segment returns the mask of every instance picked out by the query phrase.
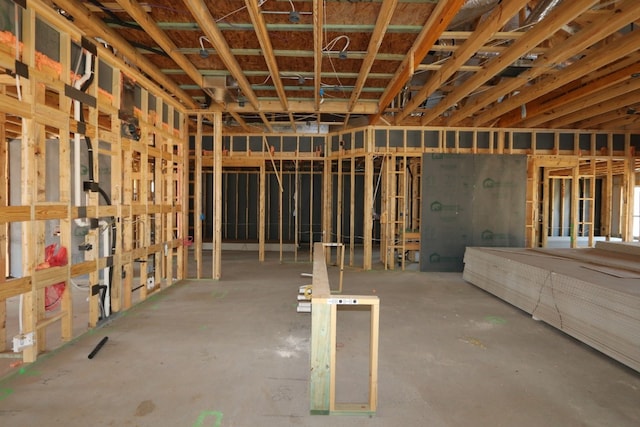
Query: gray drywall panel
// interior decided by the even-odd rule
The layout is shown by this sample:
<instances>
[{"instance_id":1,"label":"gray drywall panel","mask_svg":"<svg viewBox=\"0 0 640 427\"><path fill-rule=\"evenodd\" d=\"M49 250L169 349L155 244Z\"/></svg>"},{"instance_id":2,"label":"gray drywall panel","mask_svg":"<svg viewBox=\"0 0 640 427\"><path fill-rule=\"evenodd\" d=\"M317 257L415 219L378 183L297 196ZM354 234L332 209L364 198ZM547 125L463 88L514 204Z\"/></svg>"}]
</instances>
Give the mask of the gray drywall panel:
<instances>
[{"instance_id":1,"label":"gray drywall panel","mask_svg":"<svg viewBox=\"0 0 640 427\"><path fill-rule=\"evenodd\" d=\"M465 154L424 154L422 168L422 205L420 262L422 271L462 271L464 251L467 246L524 246L526 179L526 156L496 156Z\"/></svg>"},{"instance_id":2,"label":"gray drywall panel","mask_svg":"<svg viewBox=\"0 0 640 427\"><path fill-rule=\"evenodd\" d=\"M420 254L422 271L461 271L462 259L465 247L471 244L473 231L472 226L472 206L474 177L473 173L474 163L474 156L464 155L437 154L423 154L422 193L423 200L421 226L421 249Z\"/></svg>"},{"instance_id":3,"label":"gray drywall panel","mask_svg":"<svg viewBox=\"0 0 640 427\"><path fill-rule=\"evenodd\" d=\"M508 247L523 247L525 243L525 236L526 176L526 156L503 155L497 156L482 155L474 157L474 173L475 179L473 205L473 246Z\"/></svg>"}]
</instances>

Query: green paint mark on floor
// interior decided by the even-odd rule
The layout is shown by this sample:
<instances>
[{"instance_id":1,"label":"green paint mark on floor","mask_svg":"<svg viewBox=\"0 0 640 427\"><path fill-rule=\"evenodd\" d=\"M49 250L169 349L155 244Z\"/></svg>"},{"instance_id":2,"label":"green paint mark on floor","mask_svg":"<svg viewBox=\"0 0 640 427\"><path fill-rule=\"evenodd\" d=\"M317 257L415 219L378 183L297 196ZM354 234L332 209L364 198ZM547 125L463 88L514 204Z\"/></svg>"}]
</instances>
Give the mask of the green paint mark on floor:
<instances>
[{"instance_id":1,"label":"green paint mark on floor","mask_svg":"<svg viewBox=\"0 0 640 427\"><path fill-rule=\"evenodd\" d=\"M9 388L4 388L6 389L0 389L0 401L4 400L6 398L12 394L13 394L13 389Z\"/></svg>"},{"instance_id":2,"label":"green paint mark on floor","mask_svg":"<svg viewBox=\"0 0 640 427\"><path fill-rule=\"evenodd\" d=\"M483 319L486 321L493 324L505 324L507 323L505 319L498 316L487 316Z\"/></svg>"},{"instance_id":3,"label":"green paint mark on floor","mask_svg":"<svg viewBox=\"0 0 640 427\"><path fill-rule=\"evenodd\" d=\"M216 411L203 411L201 413L193 426L194 427L207 427L211 426L216 427L220 427L221 425L223 415L222 412ZM205 424L206 419L211 416L215 417L214 424L209 423Z\"/></svg>"},{"instance_id":4,"label":"green paint mark on floor","mask_svg":"<svg viewBox=\"0 0 640 427\"><path fill-rule=\"evenodd\" d=\"M37 376L41 375L41 372L39 371L30 369L25 367L21 367L18 372L19 375L33 376Z\"/></svg>"},{"instance_id":5,"label":"green paint mark on floor","mask_svg":"<svg viewBox=\"0 0 640 427\"><path fill-rule=\"evenodd\" d=\"M217 299L224 298L227 294L229 292L225 291L213 291L211 294L212 297Z\"/></svg>"}]
</instances>

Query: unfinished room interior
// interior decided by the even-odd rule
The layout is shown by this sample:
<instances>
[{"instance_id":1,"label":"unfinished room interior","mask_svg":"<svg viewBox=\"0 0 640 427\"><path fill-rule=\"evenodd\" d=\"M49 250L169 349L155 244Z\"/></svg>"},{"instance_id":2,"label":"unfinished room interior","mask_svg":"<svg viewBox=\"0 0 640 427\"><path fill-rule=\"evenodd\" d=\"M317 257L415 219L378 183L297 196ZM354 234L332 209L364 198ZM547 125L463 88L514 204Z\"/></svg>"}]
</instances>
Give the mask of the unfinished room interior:
<instances>
[{"instance_id":1,"label":"unfinished room interior","mask_svg":"<svg viewBox=\"0 0 640 427\"><path fill-rule=\"evenodd\" d=\"M640 426L640 0L627 0L0 0L0 424L4 426L446 426Z\"/></svg>"}]
</instances>

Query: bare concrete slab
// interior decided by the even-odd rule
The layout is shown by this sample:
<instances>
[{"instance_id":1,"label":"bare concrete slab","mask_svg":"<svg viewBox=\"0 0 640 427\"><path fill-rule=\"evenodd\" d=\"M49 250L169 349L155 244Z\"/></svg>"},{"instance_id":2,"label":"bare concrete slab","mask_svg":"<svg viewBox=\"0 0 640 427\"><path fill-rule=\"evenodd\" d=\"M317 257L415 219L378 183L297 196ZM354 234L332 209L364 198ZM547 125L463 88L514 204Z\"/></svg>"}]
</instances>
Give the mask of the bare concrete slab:
<instances>
[{"instance_id":1,"label":"bare concrete slab","mask_svg":"<svg viewBox=\"0 0 640 427\"><path fill-rule=\"evenodd\" d=\"M379 407L375 417L309 416L309 351L310 315L295 312L297 287L310 281L299 274L312 270L309 263L280 263L272 259L258 264L252 254L230 253L223 258L223 277L221 281L191 280L179 283L29 366L16 369L0 383L0 426L264 426L638 426L640 418L640 375L462 280L461 274L388 271L364 272L349 268L345 273L345 292L378 295L381 300L379 369ZM349 401L360 398L365 386L362 365L366 364L367 318L356 312L339 313L337 399ZM86 357L103 337L110 338L92 360Z\"/></svg>"}]
</instances>

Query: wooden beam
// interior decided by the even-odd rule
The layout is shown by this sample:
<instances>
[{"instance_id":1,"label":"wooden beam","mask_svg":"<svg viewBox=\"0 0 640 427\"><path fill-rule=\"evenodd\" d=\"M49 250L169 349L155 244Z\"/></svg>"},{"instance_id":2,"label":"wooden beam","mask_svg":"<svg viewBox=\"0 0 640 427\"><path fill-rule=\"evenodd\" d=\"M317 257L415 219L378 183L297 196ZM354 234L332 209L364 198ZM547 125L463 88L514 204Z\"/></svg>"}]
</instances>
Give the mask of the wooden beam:
<instances>
[{"instance_id":1,"label":"wooden beam","mask_svg":"<svg viewBox=\"0 0 640 427\"><path fill-rule=\"evenodd\" d=\"M263 142L270 159L279 185L280 190L281 194L284 191L281 177L277 167L275 163L274 157L267 139L263 134Z\"/></svg>"},{"instance_id":2,"label":"wooden beam","mask_svg":"<svg viewBox=\"0 0 640 427\"><path fill-rule=\"evenodd\" d=\"M576 128L581 129L596 129L600 124L617 121L624 118L624 119L633 118L640 119L640 114L630 113L635 110L640 112L640 103L636 104L631 104L622 108L621 108L580 121L575 123Z\"/></svg>"},{"instance_id":3,"label":"wooden beam","mask_svg":"<svg viewBox=\"0 0 640 427\"><path fill-rule=\"evenodd\" d=\"M222 178L223 174L222 167L222 148L223 144L222 135L222 112L213 112L213 119L214 169L214 198L213 203L214 221L212 277L218 281L221 277L221 263L222 241Z\"/></svg>"},{"instance_id":4,"label":"wooden beam","mask_svg":"<svg viewBox=\"0 0 640 427\"><path fill-rule=\"evenodd\" d=\"M288 114L291 127L294 133L297 133L297 128L294 116L293 117L293 113L289 112Z\"/></svg>"},{"instance_id":5,"label":"wooden beam","mask_svg":"<svg viewBox=\"0 0 640 427\"><path fill-rule=\"evenodd\" d=\"M634 91L640 90L640 78L632 79L629 76L624 82L600 90L575 99L558 107L545 112L544 114L535 116L530 119L526 119L521 122L523 127L527 127L531 128L539 126L544 127L543 123L548 123L552 126L556 127L575 122L571 117L575 117L574 114L578 114L582 111L593 114L585 116L585 118L592 117L611 111L611 108L606 109L605 105L619 105L613 109L630 105L638 100L632 96ZM613 98L617 98L613 104L605 102ZM603 109L598 109L588 108L593 106L604 107ZM568 116L565 120L562 118Z\"/></svg>"},{"instance_id":6,"label":"wooden beam","mask_svg":"<svg viewBox=\"0 0 640 427\"><path fill-rule=\"evenodd\" d=\"M198 86L203 86L203 78L201 74L191 62L179 51L177 46L171 39L157 24L149 14L137 0L116 0L123 10L127 12L164 51Z\"/></svg>"},{"instance_id":7,"label":"wooden beam","mask_svg":"<svg viewBox=\"0 0 640 427\"><path fill-rule=\"evenodd\" d=\"M374 169L373 154L365 154L365 171L364 176L365 184L364 205L363 214L364 238L363 261L363 270L371 270L372 266L373 225L374 183ZM366 132L368 140L372 139L372 130ZM373 144L366 144L369 150Z\"/></svg>"},{"instance_id":8,"label":"wooden beam","mask_svg":"<svg viewBox=\"0 0 640 427\"><path fill-rule=\"evenodd\" d=\"M589 128L593 128L605 130L619 130L636 131L640 129L640 114L634 114L632 115L627 115L621 116L617 119L604 121L596 126L592 126Z\"/></svg>"},{"instance_id":9,"label":"wooden beam","mask_svg":"<svg viewBox=\"0 0 640 427\"><path fill-rule=\"evenodd\" d=\"M533 46L536 46L553 34L585 10L589 8L599 0L588 0L579 2L563 2L549 13L542 23L533 27L521 37L513 42L511 46L499 56L488 61L484 66L484 70L473 75L458 86L444 98L432 109L422 117L421 125L426 125L432 122L448 109L506 68L516 60L530 52Z\"/></svg>"},{"instance_id":10,"label":"wooden beam","mask_svg":"<svg viewBox=\"0 0 640 427\"><path fill-rule=\"evenodd\" d=\"M202 0L185 0L184 3L215 49L217 54L238 84L244 95L252 106L256 109L259 109L259 101L246 77L231 51L223 35L211 13L206 3Z\"/></svg>"},{"instance_id":11,"label":"wooden beam","mask_svg":"<svg viewBox=\"0 0 640 427\"><path fill-rule=\"evenodd\" d=\"M270 123L264 112L259 112L259 115L269 132L273 132L273 128Z\"/></svg>"},{"instance_id":12,"label":"wooden beam","mask_svg":"<svg viewBox=\"0 0 640 427\"><path fill-rule=\"evenodd\" d=\"M316 243L313 248L313 278L312 282L313 292L311 303L312 307L310 365L310 414L315 415L348 414L370 414L375 413L377 406L377 396L379 325L379 300L378 296L354 295L332 295L326 266L327 260L325 253L326 244ZM348 403L336 403L336 352L337 308L342 305L371 306L371 314L369 331L370 341L368 360L369 374L367 403L352 404Z\"/></svg>"},{"instance_id":13,"label":"wooden beam","mask_svg":"<svg viewBox=\"0 0 640 427\"><path fill-rule=\"evenodd\" d=\"M323 55L324 35L323 31L324 17L324 0L313 0L313 28L314 50L314 108L308 111L319 111L323 100L320 95ZM345 112L348 111L348 105L346 105Z\"/></svg>"},{"instance_id":14,"label":"wooden beam","mask_svg":"<svg viewBox=\"0 0 640 427\"><path fill-rule=\"evenodd\" d=\"M260 162L259 189L259 201L258 224L259 255L259 261L264 263L265 257L265 248L266 206L266 167L264 162Z\"/></svg>"},{"instance_id":15,"label":"wooden beam","mask_svg":"<svg viewBox=\"0 0 640 427\"><path fill-rule=\"evenodd\" d=\"M375 124L383 113L386 108L402 89L412 76L416 69L416 64L420 64L431 48L448 26L465 2L465 0L451 0L447 1L439 1L427 19L423 28L409 51L382 95L378 104L378 110L370 119L370 124Z\"/></svg>"},{"instance_id":16,"label":"wooden beam","mask_svg":"<svg viewBox=\"0 0 640 427\"><path fill-rule=\"evenodd\" d=\"M102 20L97 17L85 6L74 0L56 0L56 4L74 17L74 24L85 32L89 37L98 37L102 38L124 55L131 64L139 68L150 77L176 97L188 108L196 108L197 105L185 91L180 88L176 82L160 71L158 67L156 66L144 56L139 54L135 48L122 36L115 30L107 26Z\"/></svg>"},{"instance_id":17,"label":"wooden beam","mask_svg":"<svg viewBox=\"0 0 640 427\"><path fill-rule=\"evenodd\" d=\"M252 132L254 129L251 128L242 117L241 115L234 111L229 111L232 116L240 125L246 132Z\"/></svg>"},{"instance_id":18,"label":"wooden beam","mask_svg":"<svg viewBox=\"0 0 640 427\"><path fill-rule=\"evenodd\" d=\"M535 121L541 115L572 102L581 99L588 99L592 93L608 88L629 79L631 75L640 71L640 62L632 65L595 80L586 83L573 90L557 96L551 97L551 99L541 98L526 104L526 115ZM500 123L504 123L508 127L512 126L518 123L523 123L521 109L513 110L500 118ZM528 126L523 124L523 127Z\"/></svg>"},{"instance_id":19,"label":"wooden beam","mask_svg":"<svg viewBox=\"0 0 640 427\"><path fill-rule=\"evenodd\" d=\"M264 58L268 68L282 107L282 111L288 111L288 103L286 94L284 88L275 56L273 50L271 42L263 16L256 0L245 0L246 5L263 53Z\"/></svg>"},{"instance_id":20,"label":"wooden beam","mask_svg":"<svg viewBox=\"0 0 640 427\"><path fill-rule=\"evenodd\" d=\"M350 98L348 106L350 112L358 100L380 47L382 41L397 5L398 0L383 0L376 22L374 30L369 41L366 55L362 62L361 68Z\"/></svg>"},{"instance_id":21,"label":"wooden beam","mask_svg":"<svg viewBox=\"0 0 640 427\"><path fill-rule=\"evenodd\" d=\"M311 111L316 111L322 113L328 113L345 114L349 112L348 107L348 100L340 100L335 98L330 101L315 107L315 101L295 100L288 100L289 111L295 113L303 113L307 114ZM259 108L253 108L250 104L240 108L237 103L233 103L227 104L225 111L233 111L245 114L258 114L259 112L268 113L280 113L282 108L279 100L261 100ZM370 100L361 100L355 104L351 113L354 114L374 114L377 110L377 104ZM202 110L200 109L187 111L188 112L194 114ZM214 104L210 109L214 112L216 107Z\"/></svg>"},{"instance_id":22,"label":"wooden beam","mask_svg":"<svg viewBox=\"0 0 640 427\"><path fill-rule=\"evenodd\" d=\"M194 208L193 215L194 237L194 245L196 268L196 278L200 279L202 276L202 258L203 238L202 234L203 222L201 218L203 214L202 197L202 191L203 187L202 182L203 177L202 168L202 160L203 152L202 148L203 132L203 114L198 114L197 119L196 132L194 144L195 146L193 178L193 204Z\"/></svg>"},{"instance_id":23,"label":"wooden beam","mask_svg":"<svg viewBox=\"0 0 640 427\"><path fill-rule=\"evenodd\" d=\"M354 155L352 155L350 165L350 215L349 222L350 226L349 241L349 266L353 267L354 263L355 251L355 204L356 196L355 188L356 184L355 175L356 164Z\"/></svg>"},{"instance_id":24,"label":"wooden beam","mask_svg":"<svg viewBox=\"0 0 640 427\"><path fill-rule=\"evenodd\" d=\"M445 62L441 64L436 63L432 64L421 64L417 66L416 71L437 71L447 67L448 62ZM457 72L475 72L482 71L483 67L479 65L462 65L457 68Z\"/></svg>"},{"instance_id":25,"label":"wooden beam","mask_svg":"<svg viewBox=\"0 0 640 427\"><path fill-rule=\"evenodd\" d=\"M396 117L397 122L401 121L411 113L431 95L436 90L441 86L465 64L472 56L476 54L479 48L492 38L492 35L501 28L520 10L527 5L528 0L508 0L497 5L486 19L479 23L473 34L457 49L446 63L439 70L432 74L424 85L404 108Z\"/></svg>"},{"instance_id":26,"label":"wooden beam","mask_svg":"<svg viewBox=\"0 0 640 427\"><path fill-rule=\"evenodd\" d=\"M489 91L485 91L482 96L467 104L462 110L458 111L449 123L455 124L502 96L512 92L518 88L527 84L556 64L582 52L588 47L632 21L634 17L640 17L640 10L637 6L637 2L630 0L621 5L625 11L618 13L618 7L605 15L598 15L600 19L569 38L566 42L556 45L544 55L535 61L532 68ZM507 105L513 105L513 101L505 100L504 105L498 104L479 116L475 123L480 124L490 122L494 120L506 111ZM500 120L501 126L510 126L518 122L521 118L519 109ZM526 105L527 117L533 117L538 114L538 104ZM598 68L592 61L584 61L589 63L589 72ZM610 57L609 62L618 58ZM531 89L527 87L523 92L527 92ZM562 75L567 70L558 72Z\"/></svg>"},{"instance_id":27,"label":"wooden beam","mask_svg":"<svg viewBox=\"0 0 640 427\"><path fill-rule=\"evenodd\" d=\"M571 82L613 62L637 51L636 47L640 44L640 31L632 31L618 40L615 44L605 44L587 51L585 56L562 71L545 76L541 78L518 94L491 106L489 110L480 114L474 121L474 125L479 126L493 122L503 114L515 109L519 110L522 105L564 85ZM514 117L510 116L503 121L499 120L499 126L503 127L515 123Z\"/></svg>"},{"instance_id":28,"label":"wooden beam","mask_svg":"<svg viewBox=\"0 0 640 427\"><path fill-rule=\"evenodd\" d=\"M8 180L9 174L9 161L7 136L5 130L5 123L6 115L0 112L0 150L0 175L3 179L0 183L0 209L6 207L9 202ZM8 224L4 222L0 222L0 289L4 290L8 270L7 268L9 264L8 249L9 244L8 235ZM7 310L7 304L5 298L0 298L0 352L7 350L6 316Z\"/></svg>"},{"instance_id":29,"label":"wooden beam","mask_svg":"<svg viewBox=\"0 0 640 427\"><path fill-rule=\"evenodd\" d=\"M545 126L552 128L561 128L582 120L599 115L603 111L609 111L626 106L637 100L640 95L640 89L637 89L632 92L627 93L625 96L619 96L615 98L593 104L589 104L585 108L554 120L547 122Z\"/></svg>"},{"instance_id":30,"label":"wooden beam","mask_svg":"<svg viewBox=\"0 0 640 427\"><path fill-rule=\"evenodd\" d=\"M330 156L330 144L327 144L324 162L323 163L323 171L322 180L323 184L322 199L322 214L321 218L322 228L322 241L326 243L333 242L332 224L333 214L332 216L333 204L333 184L332 159Z\"/></svg>"}]
</instances>

